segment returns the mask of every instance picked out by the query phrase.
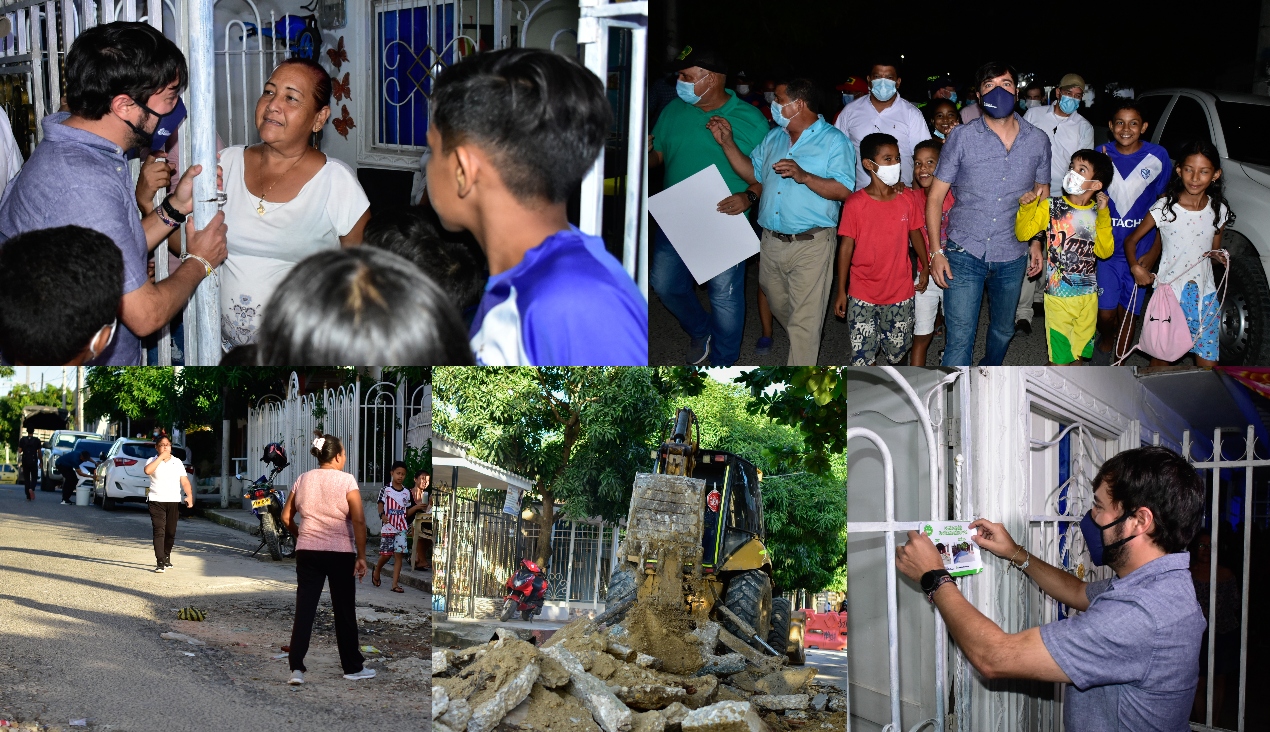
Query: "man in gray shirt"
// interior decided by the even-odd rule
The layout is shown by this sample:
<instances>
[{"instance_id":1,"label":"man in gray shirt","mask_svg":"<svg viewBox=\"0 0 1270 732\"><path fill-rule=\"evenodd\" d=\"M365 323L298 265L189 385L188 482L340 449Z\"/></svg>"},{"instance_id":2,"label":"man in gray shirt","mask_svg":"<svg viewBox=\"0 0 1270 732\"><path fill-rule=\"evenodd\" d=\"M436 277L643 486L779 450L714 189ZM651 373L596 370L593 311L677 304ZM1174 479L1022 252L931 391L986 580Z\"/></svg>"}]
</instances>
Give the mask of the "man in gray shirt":
<instances>
[{"instance_id":1,"label":"man in gray shirt","mask_svg":"<svg viewBox=\"0 0 1270 732\"><path fill-rule=\"evenodd\" d=\"M1107 461L1094 479L1094 504L1080 523L1092 563L1113 568L1116 578L1086 583L1066 571L1046 563L1016 544L1002 525L981 518L970 525L979 531L971 540L1028 575L1047 594L1078 614L1015 634L1006 633L959 594L943 566L942 559L928 537L910 530L908 544L897 548L897 568L912 580L920 582L970 663L986 678L1018 678L1071 684L1062 703L1065 728L1085 732L1187 732L1199 671L1199 651L1205 623L1191 577L1186 547L1199 529L1203 516L1204 482L1183 457L1163 447L1144 447L1119 453Z\"/></svg>"},{"instance_id":2,"label":"man in gray shirt","mask_svg":"<svg viewBox=\"0 0 1270 732\"><path fill-rule=\"evenodd\" d=\"M939 232L945 198L951 189L955 201L948 213L946 249L932 252L931 273L935 284L944 289L946 343L941 366L971 366L983 294L986 286L989 298L989 328L986 352L980 365L1001 365L1014 332L1014 314L1024 276L1036 275L1041 270L1041 248L1016 240L1014 228L1019 198L1030 190L1040 197L1049 197L1051 157L1049 138L1015 113L1017 73L1009 65L993 62L982 66L974 77L984 115L949 132L926 201L927 230Z\"/></svg>"},{"instance_id":3,"label":"man in gray shirt","mask_svg":"<svg viewBox=\"0 0 1270 732\"><path fill-rule=\"evenodd\" d=\"M148 278L147 265L150 254L193 210L193 180L202 166L191 166L161 206L143 218L139 213L126 157L128 150L147 145L162 116L172 111L187 80L186 62L178 47L147 23L116 22L87 29L77 38L66 57L66 97L70 112L57 112L41 120L45 135L18 176L10 182L0 203L0 244L28 231L75 225L99 231L109 237L124 255L123 295L118 314L120 325L113 342L92 365L140 365L140 338L155 332L180 312L202 279L227 258L226 229L220 212L198 232L187 226L188 260L157 285Z\"/></svg>"}]
</instances>

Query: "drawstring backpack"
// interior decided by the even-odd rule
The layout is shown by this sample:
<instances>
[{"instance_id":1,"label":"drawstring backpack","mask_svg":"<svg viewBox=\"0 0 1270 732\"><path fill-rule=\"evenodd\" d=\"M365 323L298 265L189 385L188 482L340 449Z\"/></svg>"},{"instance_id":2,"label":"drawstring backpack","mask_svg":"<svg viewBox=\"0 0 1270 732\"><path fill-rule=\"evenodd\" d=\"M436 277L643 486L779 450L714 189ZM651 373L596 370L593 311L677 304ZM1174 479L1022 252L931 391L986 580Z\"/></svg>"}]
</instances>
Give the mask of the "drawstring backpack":
<instances>
[{"instance_id":1,"label":"drawstring backpack","mask_svg":"<svg viewBox=\"0 0 1270 732\"><path fill-rule=\"evenodd\" d=\"M1188 267L1170 282L1157 281L1153 293L1143 315L1143 326L1139 343L1118 359L1114 365L1119 366L1137 349L1151 356L1169 362L1178 360L1192 349L1213 317L1219 318L1224 302L1227 280L1230 268L1228 253L1223 249L1217 250L1226 254L1226 265L1217 289L1220 294L1216 311L1210 315L1210 319L1201 322L1196 334L1192 337L1183 311L1172 287L1173 283L1181 280L1193 269L1204 261L1204 256ZM1115 343L1121 343L1125 324L1131 322L1134 305L1139 288L1135 286L1131 295L1130 302ZM1202 300L1199 305L1202 314Z\"/></svg>"}]
</instances>

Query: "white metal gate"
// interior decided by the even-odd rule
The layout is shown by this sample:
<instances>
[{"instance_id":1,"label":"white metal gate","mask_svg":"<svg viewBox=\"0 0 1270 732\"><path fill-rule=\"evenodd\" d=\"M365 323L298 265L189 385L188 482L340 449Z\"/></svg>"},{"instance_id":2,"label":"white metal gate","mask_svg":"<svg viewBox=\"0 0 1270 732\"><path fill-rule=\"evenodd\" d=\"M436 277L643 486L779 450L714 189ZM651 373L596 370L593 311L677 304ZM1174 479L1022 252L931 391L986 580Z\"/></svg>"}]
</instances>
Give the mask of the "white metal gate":
<instances>
[{"instance_id":1,"label":"white metal gate","mask_svg":"<svg viewBox=\"0 0 1270 732\"><path fill-rule=\"evenodd\" d=\"M249 410L247 429L247 472L244 477L250 479L258 472L266 472L259 462L266 444L280 442L286 451L291 464L275 478L278 485L289 487L301 473L318 468L317 460L309 452L316 428L340 438L346 450L346 463L350 471L359 464L359 410L358 385L323 390L322 394L300 394L298 376L292 372L285 398L270 396L262 398L255 408Z\"/></svg>"}]
</instances>

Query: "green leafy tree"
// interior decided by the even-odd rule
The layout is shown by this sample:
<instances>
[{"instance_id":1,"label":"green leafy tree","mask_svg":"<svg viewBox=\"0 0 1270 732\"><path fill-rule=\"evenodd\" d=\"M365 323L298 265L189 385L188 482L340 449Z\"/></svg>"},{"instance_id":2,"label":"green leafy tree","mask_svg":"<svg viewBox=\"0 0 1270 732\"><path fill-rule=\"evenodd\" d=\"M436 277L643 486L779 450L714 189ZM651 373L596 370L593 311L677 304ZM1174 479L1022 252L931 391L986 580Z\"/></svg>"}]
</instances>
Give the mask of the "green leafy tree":
<instances>
[{"instance_id":1,"label":"green leafy tree","mask_svg":"<svg viewBox=\"0 0 1270 732\"><path fill-rule=\"evenodd\" d=\"M21 436L25 434L21 427L23 408L29 405L50 406L61 406L63 397L62 388L48 384L40 391L32 389L29 384L15 384L7 395L0 397L0 440L13 451L17 451L17 444ZM68 404L73 401L73 394L67 398Z\"/></svg>"},{"instance_id":2,"label":"green leafy tree","mask_svg":"<svg viewBox=\"0 0 1270 732\"><path fill-rule=\"evenodd\" d=\"M89 395L84 401L85 424L94 422L104 416L113 421L123 421L127 419L151 418L164 425L174 425L180 410L174 369L165 367L93 367L85 374L85 386Z\"/></svg>"},{"instance_id":3,"label":"green leafy tree","mask_svg":"<svg viewBox=\"0 0 1270 732\"><path fill-rule=\"evenodd\" d=\"M571 517L599 516L614 522L627 511L635 473L651 469L651 452L669 415L668 399L697 378L676 369L592 367L576 368L437 368L433 371L434 419L440 432L472 446L474 455L532 480L542 505L536 519L542 537L550 537L557 503ZM552 554L549 540L539 540L536 561L546 567Z\"/></svg>"},{"instance_id":4,"label":"green leafy tree","mask_svg":"<svg viewBox=\"0 0 1270 732\"><path fill-rule=\"evenodd\" d=\"M846 367L759 367L743 374L735 380L750 389L751 402L748 408L751 414L762 414L775 421L797 429L801 432L805 446L803 465L807 471L819 474L831 473L835 456L845 455L847 447ZM784 388L770 389L779 384Z\"/></svg>"}]
</instances>

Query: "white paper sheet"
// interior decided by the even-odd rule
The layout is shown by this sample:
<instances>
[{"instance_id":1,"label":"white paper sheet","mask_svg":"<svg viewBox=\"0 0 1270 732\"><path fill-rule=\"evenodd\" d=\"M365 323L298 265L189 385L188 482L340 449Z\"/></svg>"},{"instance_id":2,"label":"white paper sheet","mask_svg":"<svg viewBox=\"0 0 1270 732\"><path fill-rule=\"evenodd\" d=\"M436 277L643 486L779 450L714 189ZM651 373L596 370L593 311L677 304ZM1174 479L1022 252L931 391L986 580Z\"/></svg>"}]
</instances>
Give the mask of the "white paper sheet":
<instances>
[{"instance_id":1,"label":"white paper sheet","mask_svg":"<svg viewBox=\"0 0 1270 732\"><path fill-rule=\"evenodd\" d=\"M730 215L716 211L718 203L731 194L718 168L712 165L648 199L648 209L699 285L759 252L759 240L744 214Z\"/></svg>"}]
</instances>

